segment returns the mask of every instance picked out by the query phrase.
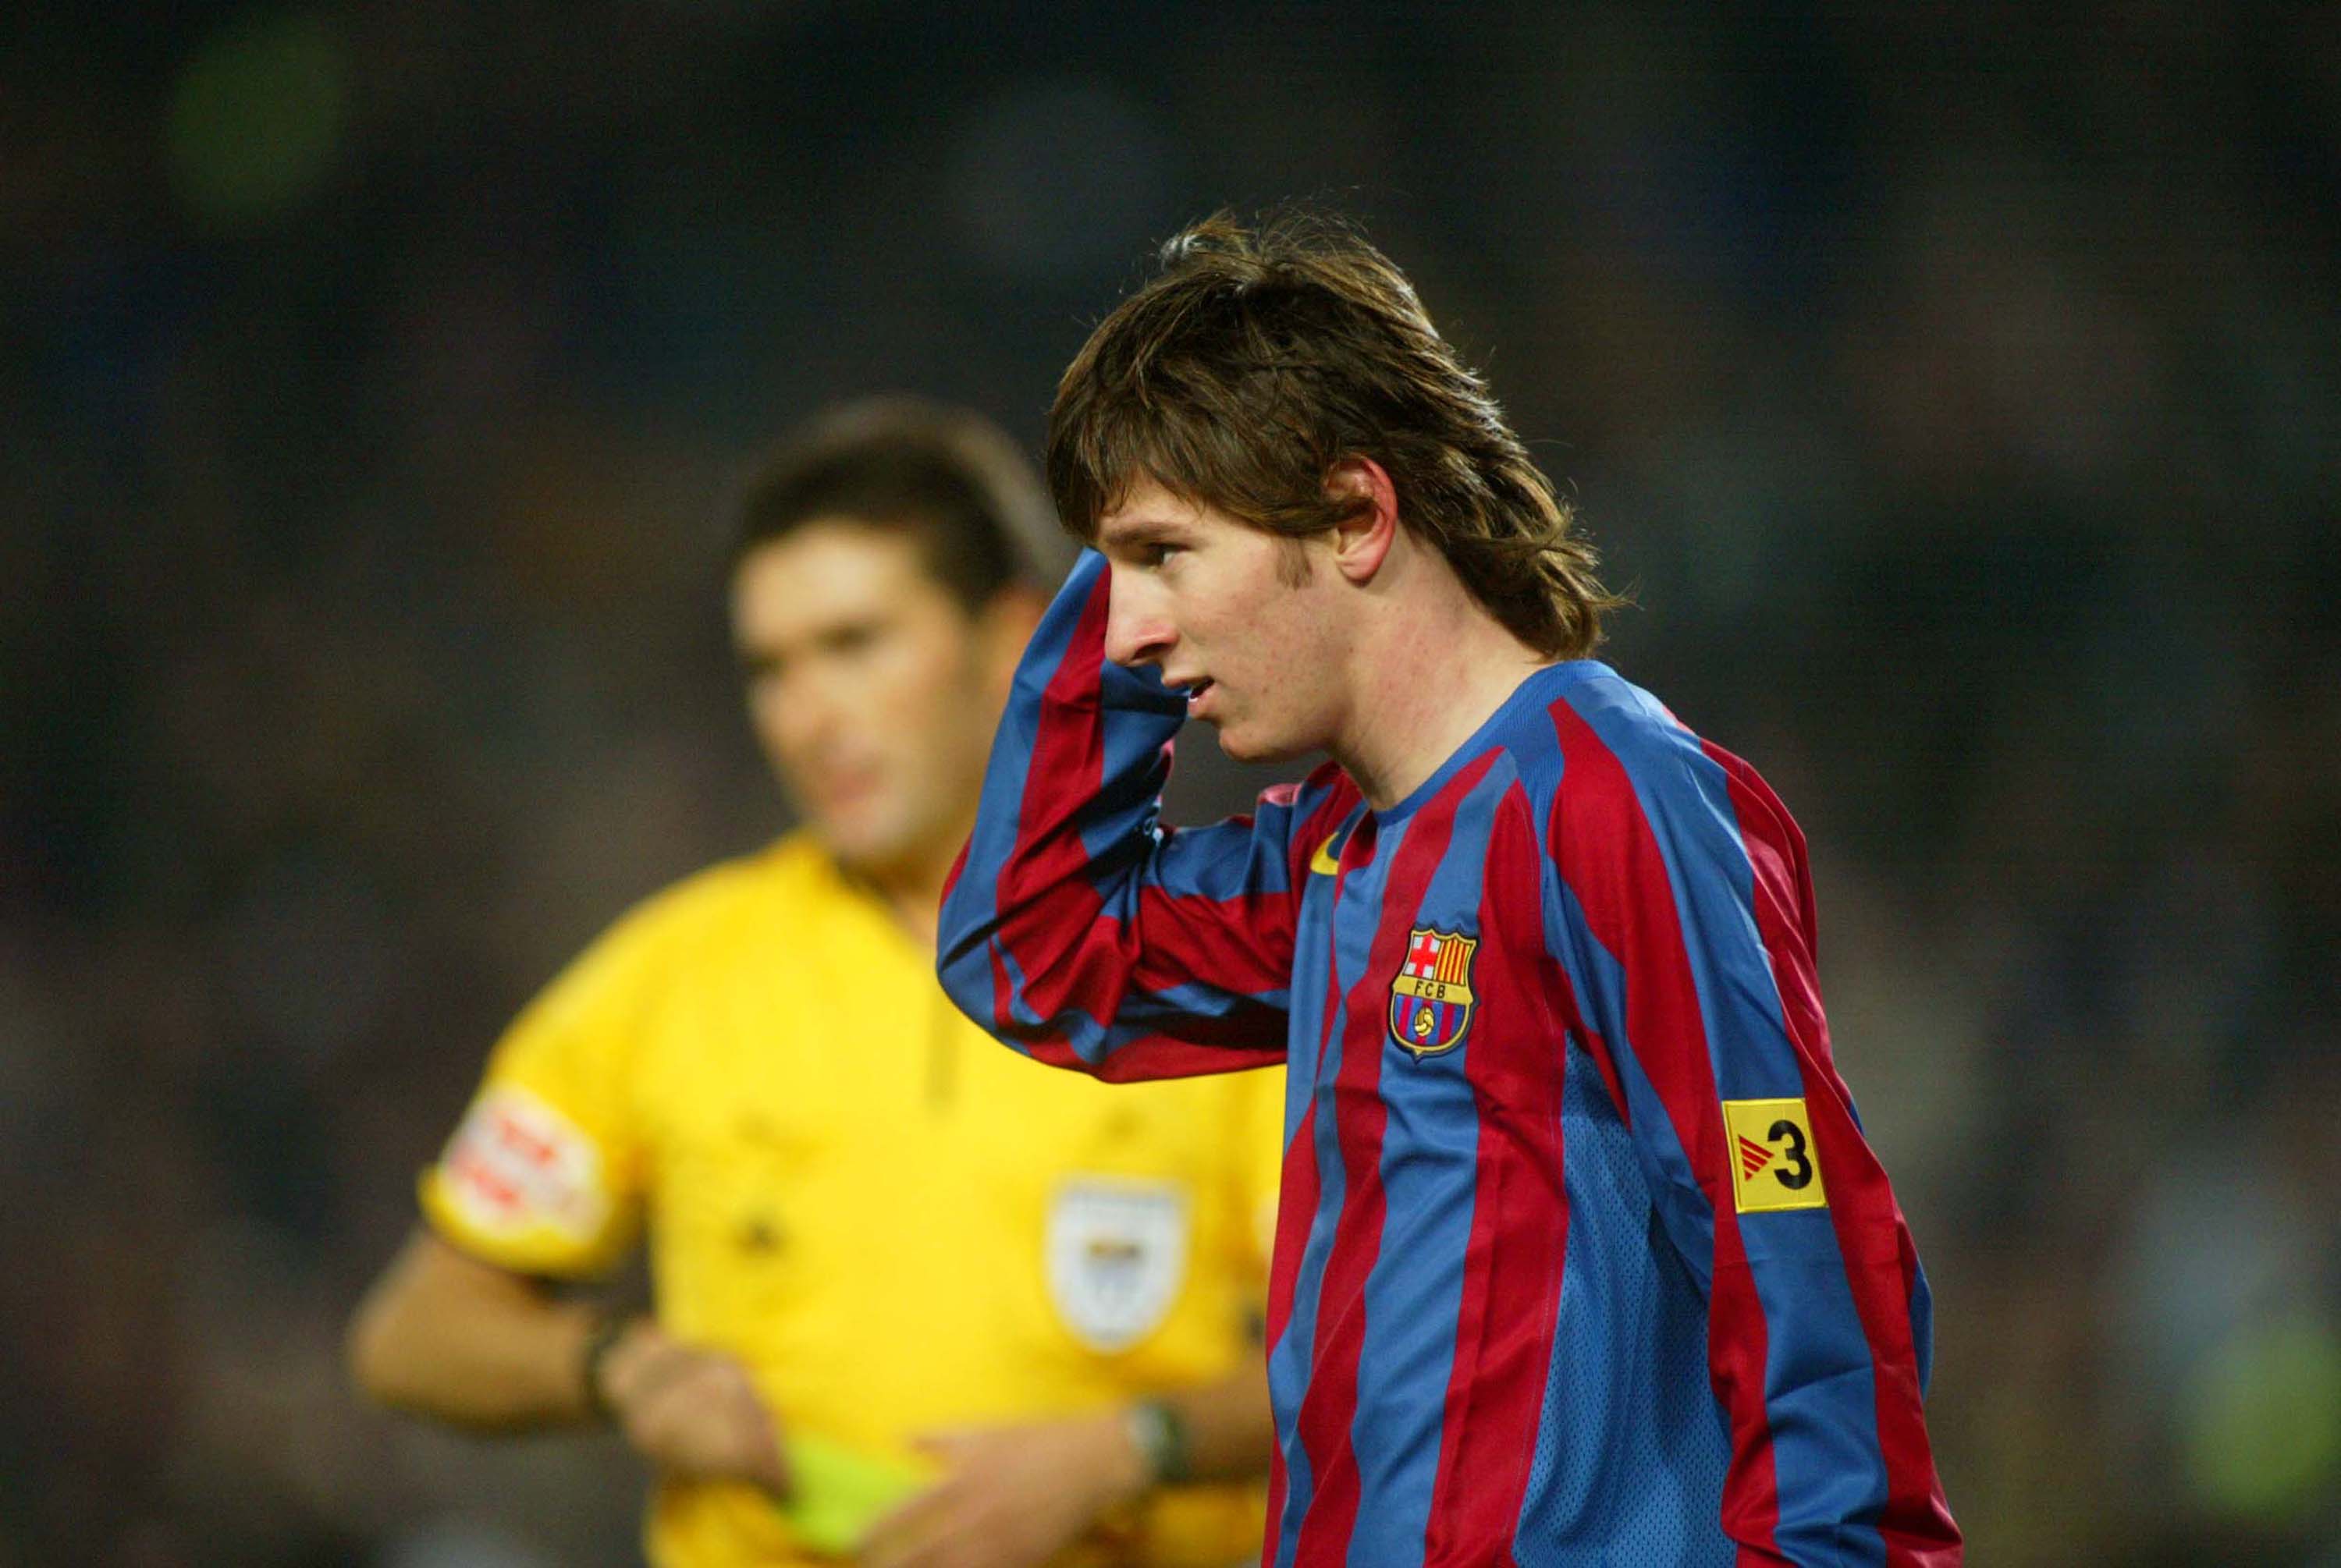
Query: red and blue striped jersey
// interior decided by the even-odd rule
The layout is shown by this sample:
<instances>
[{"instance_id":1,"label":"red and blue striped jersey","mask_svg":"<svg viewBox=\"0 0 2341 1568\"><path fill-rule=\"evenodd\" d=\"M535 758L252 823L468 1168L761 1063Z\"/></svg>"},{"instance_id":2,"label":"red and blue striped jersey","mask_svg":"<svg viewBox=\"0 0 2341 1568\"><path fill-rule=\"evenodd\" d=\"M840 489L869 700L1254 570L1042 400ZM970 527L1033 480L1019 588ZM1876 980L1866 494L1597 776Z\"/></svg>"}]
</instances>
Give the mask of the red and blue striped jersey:
<instances>
[{"instance_id":1,"label":"red and blue striped jersey","mask_svg":"<svg viewBox=\"0 0 2341 1568\"><path fill-rule=\"evenodd\" d=\"M1100 557L1085 554L1026 652L993 754L977 826L941 916L941 978L976 1020L1039 1060L1121 1081L1288 1063L1285 1156L1267 1330L1278 1447L1264 1561L1270 1564L1952 1565L1962 1552L1937 1477L1921 1405L1930 1355L1929 1295L1905 1221L1834 1066L1815 978L1812 898L1801 834L1763 781L1599 661L1540 669L1416 791L1375 811L1337 767L1264 794L1255 815L1195 829L1162 826L1158 803L1184 697L1102 657L1109 582Z\"/></svg>"}]
</instances>

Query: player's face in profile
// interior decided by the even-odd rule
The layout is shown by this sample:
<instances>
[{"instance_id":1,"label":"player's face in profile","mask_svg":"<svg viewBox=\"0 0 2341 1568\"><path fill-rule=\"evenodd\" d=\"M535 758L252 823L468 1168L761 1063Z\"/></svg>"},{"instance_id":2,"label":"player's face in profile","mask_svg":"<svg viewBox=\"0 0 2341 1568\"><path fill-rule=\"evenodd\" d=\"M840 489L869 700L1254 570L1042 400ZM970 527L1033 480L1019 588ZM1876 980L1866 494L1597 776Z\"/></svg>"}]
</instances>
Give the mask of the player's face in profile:
<instances>
[{"instance_id":1,"label":"player's face in profile","mask_svg":"<svg viewBox=\"0 0 2341 1568\"><path fill-rule=\"evenodd\" d=\"M1336 619L1325 597L1331 573L1310 561L1314 544L1291 542L1177 497L1155 483L1141 481L1100 524L1099 545L1111 567L1111 588L1106 652L1117 663L1155 666L1167 682L1190 689L1190 714L1215 724L1223 750L1240 760L1275 760L1323 745L1331 732Z\"/></svg>"},{"instance_id":2,"label":"player's face in profile","mask_svg":"<svg viewBox=\"0 0 2341 1568\"><path fill-rule=\"evenodd\" d=\"M844 864L882 874L955 849L971 815L1005 689L1005 672L993 670L995 640L925 568L918 545L905 534L843 521L815 521L745 555L732 584L732 628L757 737L787 791L810 825Z\"/></svg>"}]
</instances>

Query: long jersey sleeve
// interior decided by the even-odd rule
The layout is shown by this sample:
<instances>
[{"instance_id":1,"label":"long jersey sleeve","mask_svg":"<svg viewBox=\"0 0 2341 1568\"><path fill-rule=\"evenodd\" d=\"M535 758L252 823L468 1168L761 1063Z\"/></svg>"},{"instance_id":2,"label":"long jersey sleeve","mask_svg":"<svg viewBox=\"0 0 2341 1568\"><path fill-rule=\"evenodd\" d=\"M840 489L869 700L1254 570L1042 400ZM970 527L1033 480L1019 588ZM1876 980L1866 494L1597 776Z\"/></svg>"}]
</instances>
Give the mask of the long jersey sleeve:
<instances>
[{"instance_id":1,"label":"long jersey sleeve","mask_svg":"<svg viewBox=\"0 0 2341 1568\"><path fill-rule=\"evenodd\" d=\"M1961 1558L1924 1426L1930 1296L1904 1220L1834 1066L1815 977L1813 908L1802 837L1757 775L1597 661L1539 670L1412 795L1373 811L1336 769L1263 799L1258 815L1195 831L1161 828L1155 801L1183 704L1154 682L1103 661L1106 577L1088 556L1051 611L1018 679L968 855L942 913L945 985L981 1022L1038 1058L1115 1077L1185 1073L1281 1057L1289 1062L1283 1175L1267 1325L1278 1443L1265 1559L1270 1564L1796 1564L1805 1568L1948 1568Z\"/></svg>"},{"instance_id":2,"label":"long jersey sleeve","mask_svg":"<svg viewBox=\"0 0 2341 1568\"><path fill-rule=\"evenodd\" d=\"M1108 584L1101 557L1086 551L1039 627L1020 667L986 776L977 826L942 903L938 964L946 990L981 1026L1039 1059L1117 1081L1234 1070L1283 1060L1300 870L1292 858L1303 829L1357 799L1336 772L1264 793L1254 815L1200 829L1169 829L1158 820L1171 739L1184 720L1186 700L1150 673L1113 666L1102 655Z\"/></svg>"}]
</instances>

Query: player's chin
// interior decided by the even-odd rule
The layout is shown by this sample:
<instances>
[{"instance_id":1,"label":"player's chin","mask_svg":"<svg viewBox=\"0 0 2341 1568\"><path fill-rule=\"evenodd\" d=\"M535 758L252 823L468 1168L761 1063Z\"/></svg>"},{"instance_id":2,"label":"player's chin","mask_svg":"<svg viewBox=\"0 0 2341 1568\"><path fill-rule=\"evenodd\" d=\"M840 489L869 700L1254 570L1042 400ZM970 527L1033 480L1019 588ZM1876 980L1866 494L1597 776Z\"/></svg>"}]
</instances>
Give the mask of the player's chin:
<instances>
[{"instance_id":1,"label":"player's chin","mask_svg":"<svg viewBox=\"0 0 2341 1568\"><path fill-rule=\"evenodd\" d=\"M1302 754L1308 749L1282 741L1280 738L1266 735L1240 722L1230 724L1207 719L1215 727L1220 749L1231 759L1245 763L1270 763L1282 761Z\"/></svg>"}]
</instances>

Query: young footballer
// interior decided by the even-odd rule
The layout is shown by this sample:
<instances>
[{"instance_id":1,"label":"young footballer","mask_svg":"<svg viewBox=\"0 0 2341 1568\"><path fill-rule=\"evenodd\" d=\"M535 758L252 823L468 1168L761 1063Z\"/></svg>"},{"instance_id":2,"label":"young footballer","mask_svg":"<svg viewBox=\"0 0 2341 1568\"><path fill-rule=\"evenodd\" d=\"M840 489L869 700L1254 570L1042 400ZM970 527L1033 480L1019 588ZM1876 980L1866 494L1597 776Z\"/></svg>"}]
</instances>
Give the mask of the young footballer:
<instances>
[{"instance_id":1,"label":"young footballer","mask_svg":"<svg viewBox=\"0 0 2341 1568\"><path fill-rule=\"evenodd\" d=\"M1119 1093L1034 1069L990 1046L936 989L931 946L941 885L972 819L983 759L1015 660L1043 604L1020 538L1045 536L1046 499L1005 438L966 415L891 401L842 411L779 453L747 491L731 578L732 622L756 731L805 823L762 853L695 875L623 918L523 1013L497 1047L472 1109L421 1187L425 1224L362 1308L351 1341L357 1380L385 1403L491 1431L610 1420L656 1474L647 1548L658 1568L758 1568L853 1556L872 1568L996 1568L1036 1563L1222 1565L1259 1539L1257 1488L1224 1483L1264 1471L1271 1441L1257 1339L1280 1090L1269 1074ZM624 1317L548 1287L609 1269L646 1238L655 1310Z\"/></svg>"},{"instance_id":2,"label":"young footballer","mask_svg":"<svg viewBox=\"0 0 2341 1568\"><path fill-rule=\"evenodd\" d=\"M1962 1552L1933 1464L1922 1405L1930 1355L1928 1291L1901 1213L1834 1065L1816 982L1814 906L1801 834L1758 776L1590 655L1612 603L1554 491L1390 261L1338 225L1286 218L1252 232L1222 216L1174 239L1161 273L1108 315L1064 375L1051 416L1048 473L1063 523L1091 544L1040 627L1016 678L968 850L942 910L940 968L951 995L986 1027L1040 1060L1121 1081L1288 1064L1284 1167L1267 1335L1278 1437L1265 1557L1271 1564L1953 1565ZM1170 737L1191 714L1244 759L1328 752L1332 763L1260 799L1256 816L1190 831L1158 820Z\"/></svg>"}]
</instances>

